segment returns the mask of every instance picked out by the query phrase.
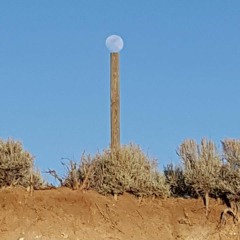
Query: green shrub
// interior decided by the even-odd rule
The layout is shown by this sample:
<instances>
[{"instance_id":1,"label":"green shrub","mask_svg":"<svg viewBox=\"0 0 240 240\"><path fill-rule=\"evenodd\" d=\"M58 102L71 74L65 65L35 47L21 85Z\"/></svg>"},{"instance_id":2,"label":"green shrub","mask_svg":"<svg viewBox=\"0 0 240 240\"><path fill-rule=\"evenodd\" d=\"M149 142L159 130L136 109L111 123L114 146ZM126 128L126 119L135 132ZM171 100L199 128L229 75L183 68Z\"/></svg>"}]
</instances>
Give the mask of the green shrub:
<instances>
[{"instance_id":1,"label":"green shrub","mask_svg":"<svg viewBox=\"0 0 240 240\"><path fill-rule=\"evenodd\" d=\"M12 186L19 185L25 187L29 187L27 186L33 185L33 187L38 187L44 183L41 178L40 173L33 170L33 162L34 158L30 153L24 150L22 144L18 141L10 139L6 141L0 139L0 187Z\"/></svg>"}]
</instances>

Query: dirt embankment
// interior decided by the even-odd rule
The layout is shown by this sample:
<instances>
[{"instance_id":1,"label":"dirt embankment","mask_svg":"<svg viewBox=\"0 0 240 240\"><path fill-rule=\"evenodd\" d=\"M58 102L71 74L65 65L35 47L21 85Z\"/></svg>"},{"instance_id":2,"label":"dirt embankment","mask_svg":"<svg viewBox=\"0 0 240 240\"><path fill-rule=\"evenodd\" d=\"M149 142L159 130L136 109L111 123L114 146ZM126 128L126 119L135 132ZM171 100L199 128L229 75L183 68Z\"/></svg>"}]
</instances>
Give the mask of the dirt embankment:
<instances>
[{"instance_id":1,"label":"dirt embankment","mask_svg":"<svg viewBox=\"0 0 240 240\"><path fill-rule=\"evenodd\" d=\"M124 240L128 239L137 240L199 240L215 240L240 239L240 229L238 225L233 225L230 215L225 226L217 229L221 213L225 206L212 199L210 203L210 213L207 220L205 216L205 211L201 199L173 199L157 200L147 199L141 202L136 198L128 194L119 197L117 201L110 196L102 196L92 191L81 192L63 188L52 190L34 191L32 197L25 189L12 188L0 190L0 240L34 240L32 239L50 240L68 239L75 240L100 240L107 239Z\"/></svg>"}]
</instances>

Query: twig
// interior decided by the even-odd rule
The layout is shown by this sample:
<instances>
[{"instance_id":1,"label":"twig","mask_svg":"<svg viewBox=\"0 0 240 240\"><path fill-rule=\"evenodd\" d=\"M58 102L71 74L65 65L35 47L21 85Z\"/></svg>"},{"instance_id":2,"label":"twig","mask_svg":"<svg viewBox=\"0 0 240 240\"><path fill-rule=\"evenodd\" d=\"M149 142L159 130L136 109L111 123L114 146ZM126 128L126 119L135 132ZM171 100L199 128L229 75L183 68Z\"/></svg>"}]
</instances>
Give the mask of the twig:
<instances>
[{"instance_id":1,"label":"twig","mask_svg":"<svg viewBox=\"0 0 240 240\"><path fill-rule=\"evenodd\" d=\"M233 216L233 220L235 224L238 220L237 212L233 212L235 211L231 208L229 207L227 208L225 208L222 213L221 216L220 222L220 226L225 225L227 221L227 219L226 215L229 214Z\"/></svg>"},{"instance_id":2,"label":"twig","mask_svg":"<svg viewBox=\"0 0 240 240\"><path fill-rule=\"evenodd\" d=\"M106 220L106 221L111 223L111 228L115 229L122 233L123 234L125 234L123 231L118 228L116 223L115 222L111 220L110 216L108 217L107 218L103 212L102 212L100 208L97 204L96 202L95 204L96 206L102 216L103 216L104 220Z\"/></svg>"},{"instance_id":3,"label":"twig","mask_svg":"<svg viewBox=\"0 0 240 240\"><path fill-rule=\"evenodd\" d=\"M55 170L47 169L49 170L43 173L48 173L49 174L59 181L61 186L63 186L63 182L62 178L60 178L57 174Z\"/></svg>"},{"instance_id":4,"label":"twig","mask_svg":"<svg viewBox=\"0 0 240 240\"><path fill-rule=\"evenodd\" d=\"M110 221L109 220L101 210L97 203L95 203L96 206L100 213L106 221Z\"/></svg>"},{"instance_id":5,"label":"twig","mask_svg":"<svg viewBox=\"0 0 240 240\"><path fill-rule=\"evenodd\" d=\"M86 189L85 188L86 186L89 181L89 177L92 172L92 170L94 166L95 165L91 165L88 170L86 176L83 181L82 186L81 184L80 190Z\"/></svg>"},{"instance_id":6,"label":"twig","mask_svg":"<svg viewBox=\"0 0 240 240\"><path fill-rule=\"evenodd\" d=\"M30 182L30 196L34 195L33 194L33 183L34 185L33 180L33 172L31 169Z\"/></svg>"},{"instance_id":7,"label":"twig","mask_svg":"<svg viewBox=\"0 0 240 240\"><path fill-rule=\"evenodd\" d=\"M144 220L143 216L141 214L138 210L136 210L139 215L142 219L143 220Z\"/></svg>"}]
</instances>

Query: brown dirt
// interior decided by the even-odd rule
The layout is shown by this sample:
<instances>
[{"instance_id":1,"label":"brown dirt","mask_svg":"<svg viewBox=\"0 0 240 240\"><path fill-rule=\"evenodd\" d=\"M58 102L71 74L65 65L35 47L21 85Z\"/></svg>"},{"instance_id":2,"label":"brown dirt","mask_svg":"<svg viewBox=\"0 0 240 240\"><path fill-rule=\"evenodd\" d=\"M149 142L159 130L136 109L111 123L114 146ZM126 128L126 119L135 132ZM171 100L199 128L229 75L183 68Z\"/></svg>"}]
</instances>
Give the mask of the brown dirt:
<instances>
[{"instance_id":1,"label":"brown dirt","mask_svg":"<svg viewBox=\"0 0 240 240\"><path fill-rule=\"evenodd\" d=\"M117 201L111 196L102 196L92 191L80 192L65 188L53 189L55 190L34 191L32 197L26 190L18 188L10 188L0 190L0 240L28 240L39 239L44 240L48 239L55 240L63 239L80 240L108 240L112 239L117 240L129 239L136 240L156 239L171 240L208 240L206 239L215 240L240 239L240 230L239 226L232 223L232 218L229 216L227 220L227 224L219 229L218 225L221 213L225 206L215 200L211 199L210 204L210 212L208 220L205 216L204 208L201 199L171 199L159 200L147 199L140 201L136 198L128 194L119 197Z\"/></svg>"}]
</instances>

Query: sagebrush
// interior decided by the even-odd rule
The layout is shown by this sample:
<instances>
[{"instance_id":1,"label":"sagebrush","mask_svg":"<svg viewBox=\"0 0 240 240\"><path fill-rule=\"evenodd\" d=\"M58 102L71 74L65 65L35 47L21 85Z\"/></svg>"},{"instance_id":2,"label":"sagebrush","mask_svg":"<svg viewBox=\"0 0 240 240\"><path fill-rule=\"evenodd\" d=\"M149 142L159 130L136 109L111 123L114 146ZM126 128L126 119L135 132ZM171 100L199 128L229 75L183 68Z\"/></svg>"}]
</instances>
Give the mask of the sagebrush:
<instances>
[{"instance_id":1,"label":"sagebrush","mask_svg":"<svg viewBox=\"0 0 240 240\"><path fill-rule=\"evenodd\" d=\"M170 188L171 196L176 197L183 197L187 198L192 197L197 197L197 196L196 192L192 186L186 183L185 174L185 172L183 166L179 164L178 165L174 165L172 162L171 164L167 164L164 168L164 173L166 180L167 184L169 184Z\"/></svg>"},{"instance_id":2,"label":"sagebrush","mask_svg":"<svg viewBox=\"0 0 240 240\"><path fill-rule=\"evenodd\" d=\"M44 183L39 172L34 170L34 158L28 151L24 150L21 142L15 140L9 139L6 141L0 139L0 187L14 186L19 185L25 187L29 187L30 185L34 188L37 188Z\"/></svg>"},{"instance_id":3,"label":"sagebrush","mask_svg":"<svg viewBox=\"0 0 240 240\"><path fill-rule=\"evenodd\" d=\"M70 186L74 188L78 185L83 188L89 188L97 190L100 194L121 194L125 192L128 192L140 197L148 196L165 197L169 196L170 193L168 184L166 183L165 178L158 170L156 160L151 159L146 155L143 152L140 147L133 144L123 146L118 150L107 149L93 157L83 155L81 161L78 165L70 160L68 167L68 174L64 181L64 186Z\"/></svg>"},{"instance_id":4,"label":"sagebrush","mask_svg":"<svg viewBox=\"0 0 240 240\"><path fill-rule=\"evenodd\" d=\"M219 179L221 168L221 160L219 154L215 145L213 141L205 139L203 139L199 145L193 140L187 140L182 143L179 148L178 153L182 160L184 167L184 172L185 182L189 185L193 187L196 192L204 198L206 207L206 215L208 214L208 210L209 196L216 188L219 183Z\"/></svg>"},{"instance_id":5,"label":"sagebrush","mask_svg":"<svg viewBox=\"0 0 240 240\"><path fill-rule=\"evenodd\" d=\"M177 165L169 164L164 168L164 175L159 171L156 160L150 158L142 151L140 147L134 144L125 145L117 150L107 149L93 156L83 154L79 164L71 160L67 163L63 163L67 170L66 176L62 178L58 177L55 171L48 171L59 180L62 186L70 187L73 189L93 189L104 195L109 194L118 195L127 192L139 197L147 197L151 196L164 197L172 196L177 197L196 197L201 196L205 200L206 214L208 217L209 209L209 197L221 198L228 206L228 212L231 212L236 219L235 209L239 209L240 195L240 140L227 139L222 142L222 152L219 151L213 141L203 138L199 145L195 140L185 140L178 148L177 153L181 159L181 163Z\"/></svg>"}]
</instances>

